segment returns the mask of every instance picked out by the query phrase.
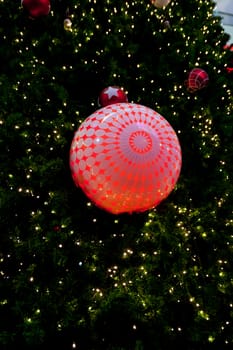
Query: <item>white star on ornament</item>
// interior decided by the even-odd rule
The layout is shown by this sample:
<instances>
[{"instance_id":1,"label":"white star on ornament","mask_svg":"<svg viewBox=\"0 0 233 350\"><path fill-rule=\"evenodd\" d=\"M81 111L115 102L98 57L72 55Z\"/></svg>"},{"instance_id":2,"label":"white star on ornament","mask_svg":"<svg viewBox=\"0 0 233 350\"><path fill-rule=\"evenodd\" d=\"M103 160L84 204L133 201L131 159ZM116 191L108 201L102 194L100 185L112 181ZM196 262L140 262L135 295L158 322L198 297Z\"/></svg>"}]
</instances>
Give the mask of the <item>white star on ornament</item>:
<instances>
[{"instance_id":1,"label":"white star on ornament","mask_svg":"<svg viewBox=\"0 0 233 350\"><path fill-rule=\"evenodd\" d=\"M118 90L119 90L118 88L108 87L106 91L105 90L105 94L107 94L109 99L110 99L114 96L118 97Z\"/></svg>"}]
</instances>

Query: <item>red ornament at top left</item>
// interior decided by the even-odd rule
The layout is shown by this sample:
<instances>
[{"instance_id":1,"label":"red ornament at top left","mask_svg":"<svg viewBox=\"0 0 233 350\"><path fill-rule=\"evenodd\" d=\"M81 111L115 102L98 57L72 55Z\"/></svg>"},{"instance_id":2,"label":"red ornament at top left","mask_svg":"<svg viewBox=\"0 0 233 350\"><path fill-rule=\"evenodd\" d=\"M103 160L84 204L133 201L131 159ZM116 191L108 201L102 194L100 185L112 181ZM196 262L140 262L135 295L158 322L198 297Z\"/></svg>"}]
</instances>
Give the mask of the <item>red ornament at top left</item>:
<instances>
[{"instance_id":1,"label":"red ornament at top left","mask_svg":"<svg viewBox=\"0 0 233 350\"><path fill-rule=\"evenodd\" d=\"M101 91L101 92L98 99L98 103L100 107L104 107L112 104L119 103L124 103L128 102L127 94L124 91L124 90L117 86L110 86L105 88Z\"/></svg>"},{"instance_id":2,"label":"red ornament at top left","mask_svg":"<svg viewBox=\"0 0 233 350\"><path fill-rule=\"evenodd\" d=\"M29 17L34 18L36 18L48 15L51 9L50 0L22 0L21 3L24 10L28 13Z\"/></svg>"}]
</instances>

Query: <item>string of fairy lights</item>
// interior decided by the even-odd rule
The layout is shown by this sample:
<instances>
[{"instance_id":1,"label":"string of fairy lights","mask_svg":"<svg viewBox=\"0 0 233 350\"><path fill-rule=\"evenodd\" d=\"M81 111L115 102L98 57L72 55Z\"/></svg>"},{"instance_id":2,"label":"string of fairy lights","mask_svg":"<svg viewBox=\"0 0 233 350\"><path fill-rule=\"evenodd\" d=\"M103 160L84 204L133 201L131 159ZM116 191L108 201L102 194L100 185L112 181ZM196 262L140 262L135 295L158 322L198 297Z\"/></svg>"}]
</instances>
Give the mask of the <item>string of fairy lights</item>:
<instances>
[{"instance_id":1,"label":"string of fairy lights","mask_svg":"<svg viewBox=\"0 0 233 350\"><path fill-rule=\"evenodd\" d=\"M136 284L142 286L146 283L148 276L153 274L155 279L162 280L163 276L161 272L154 274L154 267L158 264L161 258L159 243L155 243L154 232L154 224L157 219L157 209L148 212L148 217L143 230L138 237L134 247L123 247L121 254L121 260L125 262L139 255L140 264L132 269L122 268L117 264L106 267L106 278L111 281L111 288L134 293ZM187 287L187 276L194 279L198 288L202 291L201 276L207 281L212 276L202 271L197 254L193 253L189 240L193 233L189 224L195 216L197 223L196 228L197 232L204 240L216 232L213 226L207 233L199 217L201 212L192 209L192 199L190 198L186 206L174 205L174 210L177 216L176 225L176 247L168 252L168 256L173 256L175 250L181 251L187 258L188 262L193 261L190 266L180 263L179 270L170 277L166 293L175 297L176 303L180 303L180 290ZM206 149L207 143L212 152L220 147L221 143L219 135L213 131L213 119L206 117L205 107L200 107L199 111L189 117L195 122L191 128L197 128L201 136L200 149ZM80 21L90 25L83 33L82 39L74 48L74 54L82 53L84 45L91 41L97 31L101 30L101 24L95 16L95 6L99 6L97 0L89 0L90 11L82 9ZM112 1L108 0L103 10L109 26L104 34L109 37L113 32L112 24L116 16L124 14L126 21L131 24L129 30L134 31L134 19L141 14L136 10L134 15L130 14L139 1L125 2L121 8L110 6ZM36 170L29 162L22 183L16 183L13 172L8 174L8 185L10 190L26 196L34 197L39 200L41 194L35 193L31 185ZM30 210L31 224L37 234L41 234L44 242L49 242L46 233L40 223L45 209L55 216L58 210L53 207L53 200L57 193L50 191L44 201L42 206L36 210ZM178 83L169 87L169 105L172 118L178 118L177 105L184 99L198 101L199 97L187 94L182 83ZM188 291L189 302L193 305L197 317L209 323L214 316L209 314L201 295L197 296ZM179 19L179 27L174 25L174 32L179 31L183 38L186 51L182 51L183 57L190 57L189 47L197 45L198 39L186 33L184 26L188 19L182 15ZM47 136L49 149L52 153L56 144L61 144L63 139L62 130L68 125L63 123L57 127L52 119L49 123L50 130ZM218 288L224 292L228 289L227 273L230 263L224 256L215 262L218 273ZM96 308L107 296L103 286L97 286L91 289L89 311L90 315L94 318ZM29 89L32 85L32 80L40 66L46 66L46 62L33 56L29 62L20 61L21 68L29 69L31 76L28 76L27 85ZM226 103L225 114L230 117L233 109L232 92L225 82L222 87L222 101ZM206 15L206 22L200 29L206 39L202 42L208 45L208 37L210 33L210 23L217 24L219 20L213 18L213 9L211 5ZM22 120L21 124L18 123L11 127L27 140L31 137L30 131L33 127L33 123L29 120ZM23 56L26 52L30 51L30 47L24 45L24 32L21 31L15 34L14 44L16 49L16 54ZM144 1L140 1L145 7L148 15L147 22L152 23L155 18L162 23L164 19L163 13ZM72 22L69 32L73 38L80 36L79 25L74 13L79 12L80 4L75 4L70 18ZM68 235L74 237L74 244L79 248L86 242L75 238L75 229L65 222L61 222L59 228L62 232L66 231ZM211 64L208 60L210 53L209 49L204 49L196 58L194 65L198 67L204 61L207 66ZM172 0L166 12L171 24L175 19L175 15L177 2ZM212 48L211 56L217 61L221 61L225 52L219 52L220 39L215 42L216 51ZM96 50L95 59L89 62L88 57L84 57L82 63L87 66L92 63L98 66L98 60L104 52L101 48ZM138 293L137 298L145 310L154 308L143 293ZM24 100L28 100L28 96L21 86L23 82L19 80L11 87L15 92L21 93ZM25 324L32 324L42 312L38 308L25 318ZM121 39L118 46L124 50L126 46L126 36L122 27L118 27L117 31ZM41 291L32 272L27 274L28 284L32 284L37 294ZM144 80L140 61L135 65L135 81ZM223 205L230 193L226 193L216 199L216 210ZM65 99L55 112L62 117L63 111L69 107L69 103ZM105 245L105 241L97 239L87 243L94 249ZM231 319L219 322L219 333L231 326ZM95 273L99 258L93 259L88 266L91 273ZM111 240L125 240L125 233L112 233ZM145 242L151 242L154 249L150 254L142 249ZM219 159L218 172L225 173L226 161ZM225 218L225 229L233 229L233 218ZM151 89L156 81L152 79L142 88L143 92ZM22 238L18 235L12 238L16 248L22 244ZM182 333L182 326L170 327L170 333ZM30 158L34 152L29 141L25 154ZM214 343L216 335L210 332L207 337L209 343ZM74 70L72 65L65 65L60 68L64 72ZM24 262L19 262L18 273L25 273ZM112 78L120 80L122 76L120 71L112 73ZM231 235L225 243L229 250L233 248ZM34 135L36 144L40 146L40 130ZM77 125L83 121L77 108L76 113ZM12 257L9 253L0 259L1 264ZM212 70L218 75L223 74L217 66L212 66ZM202 11L206 1L199 1L198 11ZM73 129L78 126L71 120L67 128ZM154 106L158 111L162 108L159 101L155 101ZM129 62L133 56L134 52L127 49ZM6 279L11 277L6 275L4 270L0 270L1 276ZM33 39L32 44L34 48L39 44L38 39ZM57 325L58 331L63 329L62 319ZM120 219L113 218L113 224L116 228ZM87 200L86 207L91 210L93 204ZM209 213L215 223L216 211ZM57 245L57 249L63 249L62 239ZM168 29L161 26L159 33L165 33ZM98 217L91 217L93 224L98 223ZM228 306L231 314L233 310L233 304L231 301ZM158 91L162 96L164 87L158 86ZM0 127L4 127L6 121L2 118L0 122ZM8 304L8 299L0 300L1 305ZM198 21L198 14L193 13L192 19ZM47 122L43 117L40 121L41 127ZM172 46L173 42L167 42L163 44L168 47ZM77 265L81 267L86 263L79 260ZM173 75L172 70L166 73L167 78ZM58 286L64 283L62 278L57 281ZM51 98L47 98L45 103L52 104ZM78 348L78 344L72 342L72 348ZM55 10L51 9L51 16L56 16ZM133 323L131 328L137 330L137 324ZM224 343L229 344L231 340L226 337ZM37 110L43 114L42 104ZM224 181L231 182L227 174ZM181 54L181 50L177 47L176 54ZM56 81L56 76L51 76L51 81ZM3 40L9 40L5 33ZM206 158L212 157L207 151ZM92 100L91 105L94 109L95 105ZM178 135L183 132L179 128ZM158 50L163 51L162 45ZM48 295L51 290L47 289ZM161 232L165 229L161 227Z\"/></svg>"}]
</instances>

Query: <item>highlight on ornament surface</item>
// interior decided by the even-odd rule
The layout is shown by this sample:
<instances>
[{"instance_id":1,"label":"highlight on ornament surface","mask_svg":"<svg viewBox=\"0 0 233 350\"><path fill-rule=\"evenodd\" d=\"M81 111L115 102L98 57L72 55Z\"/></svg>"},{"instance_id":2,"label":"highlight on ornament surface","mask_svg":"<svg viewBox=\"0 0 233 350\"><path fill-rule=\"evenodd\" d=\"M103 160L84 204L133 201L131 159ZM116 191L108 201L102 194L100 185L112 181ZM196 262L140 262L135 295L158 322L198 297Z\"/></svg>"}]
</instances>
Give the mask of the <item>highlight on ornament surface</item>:
<instances>
[{"instance_id":1,"label":"highlight on ornament surface","mask_svg":"<svg viewBox=\"0 0 233 350\"><path fill-rule=\"evenodd\" d=\"M188 76L188 78L186 82L186 85L189 92L195 92L204 88L208 85L209 81L209 77L206 71L200 68L195 68L191 70Z\"/></svg>"},{"instance_id":2,"label":"highlight on ornament surface","mask_svg":"<svg viewBox=\"0 0 233 350\"><path fill-rule=\"evenodd\" d=\"M151 0L151 2L155 7L160 8L166 7L171 1L172 0Z\"/></svg>"},{"instance_id":3,"label":"highlight on ornament surface","mask_svg":"<svg viewBox=\"0 0 233 350\"><path fill-rule=\"evenodd\" d=\"M21 3L21 4L23 8L29 16L29 17L33 18L37 18L48 15L50 12L51 7L50 0L22 0Z\"/></svg>"},{"instance_id":4,"label":"highlight on ornament surface","mask_svg":"<svg viewBox=\"0 0 233 350\"><path fill-rule=\"evenodd\" d=\"M118 86L111 86L104 88L100 93L100 94L98 98L98 104L100 107L104 107L110 105L110 104L119 103L128 102L128 98L126 93L123 89Z\"/></svg>"},{"instance_id":5,"label":"highlight on ornament surface","mask_svg":"<svg viewBox=\"0 0 233 350\"><path fill-rule=\"evenodd\" d=\"M167 120L157 112L145 106L132 103L118 103L101 108L93 113L83 122L75 133L71 144L69 160L72 178L76 186L80 187L89 199L97 206L111 213L116 214L138 212L142 212L155 207L170 194L177 182L181 169L182 158L181 149L177 135Z\"/></svg>"}]
</instances>

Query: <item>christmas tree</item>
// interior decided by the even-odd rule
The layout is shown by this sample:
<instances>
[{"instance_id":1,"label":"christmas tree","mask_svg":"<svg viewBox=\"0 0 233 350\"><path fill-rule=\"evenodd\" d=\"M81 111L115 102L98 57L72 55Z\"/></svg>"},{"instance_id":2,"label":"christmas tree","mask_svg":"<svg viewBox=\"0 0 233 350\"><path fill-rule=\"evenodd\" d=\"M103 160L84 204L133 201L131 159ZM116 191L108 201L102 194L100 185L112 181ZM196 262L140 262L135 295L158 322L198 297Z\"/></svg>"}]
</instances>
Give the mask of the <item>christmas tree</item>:
<instances>
[{"instance_id":1,"label":"christmas tree","mask_svg":"<svg viewBox=\"0 0 233 350\"><path fill-rule=\"evenodd\" d=\"M41 1L30 0L26 7L20 1L2 0L0 24L1 35L0 56L1 63L0 84L0 154L1 160L0 183L0 349L40 349L51 346L55 349L105 350L165 350L175 347L188 350L217 349L231 349L233 344L232 324L233 320L232 248L233 218L233 164L233 118L232 77L227 68L233 53L224 49L228 39L220 23L220 18L212 15L215 4L212 0L165 1L165 7L156 6L156 1L50 0L42 12L30 8ZM99 108L98 99L101 90L109 86L121 86L127 93L129 102L147 106L164 116L177 133L182 151L182 169L174 190L158 206L140 213L112 214L96 206L72 180L69 162L69 152L74 133L85 119ZM196 90L190 88L188 77L193 68L203 69L208 74L209 80L207 86Z\"/></svg>"}]
</instances>

